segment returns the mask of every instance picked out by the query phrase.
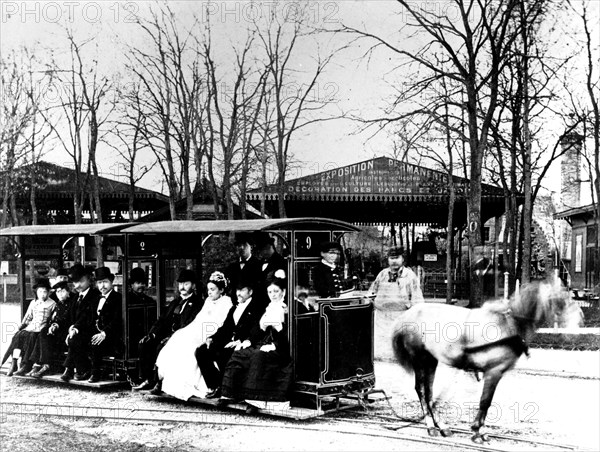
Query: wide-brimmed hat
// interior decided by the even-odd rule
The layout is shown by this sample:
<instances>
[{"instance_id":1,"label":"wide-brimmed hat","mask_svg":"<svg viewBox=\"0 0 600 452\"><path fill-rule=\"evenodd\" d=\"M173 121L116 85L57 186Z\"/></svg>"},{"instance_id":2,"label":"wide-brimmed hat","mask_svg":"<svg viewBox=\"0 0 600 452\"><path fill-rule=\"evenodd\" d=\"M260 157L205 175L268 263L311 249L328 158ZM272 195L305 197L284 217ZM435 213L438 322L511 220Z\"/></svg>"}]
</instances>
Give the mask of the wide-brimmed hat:
<instances>
[{"instance_id":1,"label":"wide-brimmed hat","mask_svg":"<svg viewBox=\"0 0 600 452\"><path fill-rule=\"evenodd\" d=\"M95 270L94 273L96 281L101 281L107 279L111 281L111 282L114 280L115 276L108 267L104 266L105 267L100 267Z\"/></svg>"},{"instance_id":2,"label":"wide-brimmed hat","mask_svg":"<svg viewBox=\"0 0 600 452\"><path fill-rule=\"evenodd\" d=\"M69 270L68 274L69 278L73 281L78 281L85 276L90 277L92 276L93 270L89 267L85 267L81 264L74 264Z\"/></svg>"},{"instance_id":3,"label":"wide-brimmed hat","mask_svg":"<svg viewBox=\"0 0 600 452\"><path fill-rule=\"evenodd\" d=\"M147 283L147 277L146 273L143 268L139 267L135 267L130 271L129 282L131 284L136 282Z\"/></svg>"},{"instance_id":4,"label":"wide-brimmed hat","mask_svg":"<svg viewBox=\"0 0 600 452\"><path fill-rule=\"evenodd\" d=\"M52 290L67 289L68 291L69 287L68 282L66 281L59 281L52 286Z\"/></svg>"},{"instance_id":5,"label":"wide-brimmed hat","mask_svg":"<svg viewBox=\"0 0 600 452\"><path fill-rule=\"evenodd\" d=\"M48 278L38 278L33 286L34 291L41 287L41 288L45 288L49 291L51 287L50 282Z\"/></svg>"},{"instance_id":6,"label":"wide-brimmed hat","mask_svg":"<svg viewBox=\"0 0 600 452\"><path fill-rule=\"evenodd\" d=\"M197 279L194 271L188 269L185 269L181 270L178 277L176 281L179 282L191 282L195 283Z\"/></svg>"},{"instance_id":7,"label":"wide-brimmed hat","mask_svg":"<svg viewBox=\"0 0 600 452\"><path fill-rule=\"evenodd\" d=\"M341 245L337 242L333 241L327 241L329 242L324 242L320 244L320 252L324 253L329 251L333 249L338 250L341 254L342 250L342 249Z\"/></svg>"}]
</instances>

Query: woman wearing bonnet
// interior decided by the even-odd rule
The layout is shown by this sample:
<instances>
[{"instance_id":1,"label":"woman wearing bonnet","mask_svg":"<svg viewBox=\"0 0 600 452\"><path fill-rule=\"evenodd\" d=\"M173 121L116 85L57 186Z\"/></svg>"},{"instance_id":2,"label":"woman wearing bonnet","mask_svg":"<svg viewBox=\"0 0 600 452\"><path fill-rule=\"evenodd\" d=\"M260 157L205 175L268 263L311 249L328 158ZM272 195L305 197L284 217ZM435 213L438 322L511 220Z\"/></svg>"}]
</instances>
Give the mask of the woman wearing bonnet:
<instances>
[{"instance_id":1,"label":"woman wearing bonnet","mask_svg":"<svg viewBox=\"0 0 600 452\"><path fill-rule=\"evenodd\" d=\"M248 338L241 343L233 354L225 369L222 384L223 397L220 402L221 405L244 399L248 404L247 413L253 413L259 409L280 410L289 409L289 393L291 382L292 370L286 323L287 306L285 302L286 288L286 280L278 276L284 276L276 273L267 279L267 292L270 301L263 315L250 333Z\"/></svg>"},{"instance_id":2,"label":"woman wearing bonnet","mask_svg":"<svg viewBox=\"0 0 600 452\"><path fill-rule=\"evenodd\" d=\"M232 306L232 300L225 293L228 283L223 273L217 271L212 273L206 286L208 295L201 310L189 325L176 331L159 354L156 363L159 377L162 381L162 391L182 400L187 400L193 396L204 397L208 390L203 379L195 357L195 350L205 343L208 337L215 333L224 322L229 311Z\"/></svg>"}]
</instances>

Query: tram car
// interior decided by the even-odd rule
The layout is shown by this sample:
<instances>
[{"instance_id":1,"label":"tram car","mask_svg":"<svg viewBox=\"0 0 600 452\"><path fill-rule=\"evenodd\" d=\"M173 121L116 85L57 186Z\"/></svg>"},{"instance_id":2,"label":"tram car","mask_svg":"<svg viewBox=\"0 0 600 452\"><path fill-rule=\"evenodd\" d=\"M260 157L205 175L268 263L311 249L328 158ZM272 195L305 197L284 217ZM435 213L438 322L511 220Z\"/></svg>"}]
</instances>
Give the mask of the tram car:
<instances>
[{"instance_id":1,"label":"tram car","mask_svg":"<svg viewBox=\"0 0 600 452\"><path fill-rule=\"evenodd\" d=\"M332 297L320 298L316 293L314 275L321 258L319 245L325 242L335 242L343 246L346 234L360 231L353 225L337 220L322 218L292 218L284 219L193 221L170 221L143 223L21 226L0 230L0 236L9 238L17 257L23 316L33 295L31 287L37 275L51 276L57 269L70 267L76 262L93 265L100 260L96 250L102 250L101 260L116 276L114 282L116 290L122 293L122 353L104 357L103 379L95 383L72 381L68 383L99 387L123 385L129 377L137 374L138 358L138 343L176 295L176 277L182 268L193 270L201 282L206 282L212 271L222 269L237 258L233 244L235 234L258 234L271 240L278 253L285 259L287 288L287 316L286 323L293 369L291 406L311 410L318 415L344 406L345 401L367 402L371 395L381 391L375 390L374 357L374 321L373 300L356 291L348 284ZM147 279L147 292L153 303L137 304L128 293L128 276L135 267L143 268ZM44 380L61 381L57 374L44 376ZM310 310L302 309L301 304L313 306ZM342 252L340 263L343 269L345 256ZM346 274L345 283L352 282Z\"/></svg>"}]
</instances>

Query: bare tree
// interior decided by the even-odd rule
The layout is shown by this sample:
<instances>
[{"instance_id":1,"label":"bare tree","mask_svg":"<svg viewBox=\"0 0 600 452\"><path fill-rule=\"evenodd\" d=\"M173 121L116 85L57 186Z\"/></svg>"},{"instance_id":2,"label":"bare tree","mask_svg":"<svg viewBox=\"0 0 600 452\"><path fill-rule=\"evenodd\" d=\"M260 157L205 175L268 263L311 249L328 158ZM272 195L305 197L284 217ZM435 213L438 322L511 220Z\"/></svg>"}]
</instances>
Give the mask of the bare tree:
<instances>
[{"instance_id":1,"label":"bare tree","mask_svg":"<svg viewBox=\"0 0 600 452\"><path fill-rule=\"evenodd\" d=\"M474 259L476 250L482 248L481 201L482 162L488 147L488 136L498 102L498 80L510 57L513 43L518 35L519 29L512 30L513 18L519 1L511 0L500 4L492 0L453 0L448 2L458 17L455 22L437 10L422 8L414 2L399 0L399 4L410 20L403 29L410 31L409 38L423 43L417 51L409 51L405 45L398 45L375 34L345 26L338 31L375 41L368 54L378 47L383 47L397 55L403 62L398 66L407 69L415 65L421 70L420 77L429 80L439 78L449 79L461 85L466 96L465 107L468 132L470 176L468 211L468 234L470 257ZM481 304L483 283L471 268L470 307ZM406 113L396 113L373 122L390 122L405 117Z\"/></svg>"},{"instance_id":2,"label":"bare tree","mask_svg":"<svg viewBox=\"0 0 600 452\"><path fill-rule=\"evenodd\" d=\"M325 56L317 56L314 67L310 73L305 75L306 83L300 84L302 80L291 67L301 40L308 35L305 23L308 11L297 8L294 12L294 18L270 16L265 25L257 29L266 57L266 67L268 68L267 89L272 92L271 104L274 112L274 133L275 153L274 158L277 170L278 204L279 217L285 217L285 192L284 187L285 177L292 158L291 140L298 130L316 122L336 119L339 117L318 117L313 114L320 110L332 100L327 98L319 99L314 96L317 84L336 52L332 52ZM293 87L297 87L297 90L289 91Z\"/></svg>"},{"instance_id":3,"label":"bare tree","mask_svg":"<svg viewBox=\"0 0 600 452\"><path fill-rule=\"evenodd\" d=\"M128 221L134 221L134 205L136 184L157 165L156 160L143 164L139 164L139 158L148 145L142 138L144 127L145 116L143 112L140 87L140 83L133 83L130 88L119 92L118 117L113 122L112 133L117 141L116 145L111 145L119 154L123 160L122 166L127 177L129 189L128 204Z\"/></svg>"},{"instance_id":4,"label":"bare tree","mask_svg":"<svg viewBox=\"0 0 600 452\"><path fill-rule=\"evenodd\" d=\"M0 168L3 174L2 193L2 210L0 218L0 227L4 229L9 223L9 212L12 225L17 225L19 221L17 214L16 201L13 189L13 182L14 170L26 154L27 150L23 144L24 137L33 120L36 106L32 103L32 99L29 94L32 88L29 84L30 80L22 69L24 65L15 51L0 59L0 64L2 91L2 102L0 108Z\"/></svg>"}]
</instances>

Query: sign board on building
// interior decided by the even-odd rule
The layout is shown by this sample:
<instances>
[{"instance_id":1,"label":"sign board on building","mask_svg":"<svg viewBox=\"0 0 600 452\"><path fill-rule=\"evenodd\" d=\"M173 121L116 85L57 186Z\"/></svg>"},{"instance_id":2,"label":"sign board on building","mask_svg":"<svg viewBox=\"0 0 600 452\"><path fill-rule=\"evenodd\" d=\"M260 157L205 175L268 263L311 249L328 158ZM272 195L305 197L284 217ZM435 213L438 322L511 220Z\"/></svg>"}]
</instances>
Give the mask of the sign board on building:
<instances>
[{"instance_id":1,"label":"sign board on building","mask_svg":"<svg viewBox=\"0 0 600 452\"><path fill-rule=\"evenodd\" d=\"M429 262L437 262L438 258L438 255L436 254L424 254L424 261Z\"/></svg>"}]
</instances>

